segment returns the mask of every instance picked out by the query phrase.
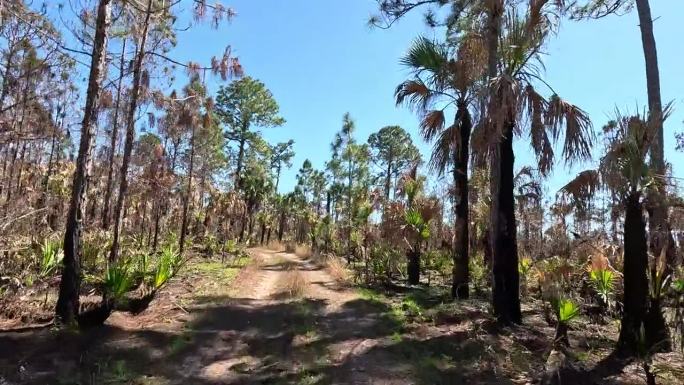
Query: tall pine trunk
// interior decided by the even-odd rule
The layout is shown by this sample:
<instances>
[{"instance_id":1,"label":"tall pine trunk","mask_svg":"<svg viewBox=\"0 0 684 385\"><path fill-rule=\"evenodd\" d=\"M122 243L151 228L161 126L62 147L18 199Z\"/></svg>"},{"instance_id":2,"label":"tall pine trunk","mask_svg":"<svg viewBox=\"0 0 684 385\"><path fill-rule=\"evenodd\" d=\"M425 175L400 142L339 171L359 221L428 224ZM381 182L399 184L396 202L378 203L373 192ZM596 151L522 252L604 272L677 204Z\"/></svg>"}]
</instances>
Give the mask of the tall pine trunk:
<instances>
[{"instance_id":1,"label":"tall pine trunk","mask_svg":"<svg viewBox=\"0 0 684 385\"><path fill-rule=\"evenodd\" d=\"M390 156L387 162L387 167L385 179L385 198L389 203L390 197L391 185L392 163L393 161L391 156Z\"/></svg>"},{"instance_id":2,"label":"tall pine trunk","mask_svg":"<svg viewBox=\"0 0 684 385\"><path fill-rule=\"evenodd\" d=\"M650 154L651 168L656 175L664 176L666 172L664 156L663 116L656 42L654 36L649 0L636 0L645 63L649 112L649 121L655 131L651 144ZM670 275L676 265L677 255L674 240L669 226L666 202L663 189L664 183L659 183L649 192L649 226L651 251L658 259L662 254L663 249L666 260L665 271L659 272L664 276ZM651 347L657 345L658 349L664 351L671 351L671 343L668 330L663 317L659 298L651 298L651 302L649 307L646 327ZM657 272L655 266L652 270L652 280Z\"/></svg>"},{"instance_id":3,"label":"tall pine trunk","mask_svg":"<svg viewBox=\"0 0 684 385\"><path fill-rule=\"evenodd\" d=\"M195 125L193 125L191 133L190 154L188 175L188 179L186 195L183 204L183 209L181 225L181 231L179 241L179 253L183 253L185 244L186 234L188 230L188 215L190 203L192 196L192 175L194 171L194 158L195 136Z\"/></svg>"},{"instance_id":4,"label":"tall pine trunk","mask_svg":"<svg viewBox=\"0 0 684 385\"><path fill-rule=\"evenodd\" d=\"M472 124L470 115L465 100L460 100L456 120L459 126L460 140L460 146L455 151L453 176L456 189L455 198L455 212L456 216L455 227L454 253L453 258L454 264L451 294L454 299L467 299L469 295L469 217L468 184L469 143Z\"/></svg>"},{"instance_id":5,"label":"tall pine trunk","mask_svg":"<svg viewBox=\"0 0 684 385\"><path fill-rule=\"evenodd\" d=\"M64 242L64 253L62 274L56 308L56 316L59 321L66 324L72 324L76 320L79 310L79 296L81 279L80 262L82 241L81 234L83 227L83 210L85 203L88 179L87 170L87 165L91 156L93 144L93 129L97 120L97 105L101 88L101 82L106 73L106 61L107 31L110 22L111 0L100 0L98 5L95 32L87 92L76 167L73 178L72 191L69 209L67 215Z\"/></svg>"},{"instance_id":6,"label":"tall pine trunk","mask_svg":"<svg viewBox=\"0 0 684 385\"><path fill-rule=\"evenodd\" d=\"M242 181L242 176L241 176L243 165L243 160L245 151L246 139L244 133L242 139L240 139L239 144L238 156L237 161L235 177L235 187L237 188L241 187ZM244 128L242 133L248 132L248 128Z\"/></svg>"},{"instance_id":7,"label":"tall pine trunk","mask_svg":"<svg viewBox=\"0 0 684 385\"><path fill-rule=\"evenodd\" d=\"M125 55L126 39L123 39L120 63L120 70L117 88L117 92L115 105L115 109L112 126L112 131L110 141L110 149L108 165L108 169L102 213L101 214L101 224L103 230L109 230L110 214L110 210L113 186L113 175L116 151L116 145L118 137L119 116L120 108L122 84L124 75L125 61Z\"/></svg>"},{"instance_id":8,"label":"tall pine trunk","mask_svg":"<svg viewBox=\"0 0 684 385\"><path fill-rule=\"evenodd\" d=\"M135 117L137 110L141 84L142 72L142 68L145 55L145 49L151 15L152 0L148 0L144 23L136 54L133 72L133 81L131 89L131 97L127 112L126 128L126 132L122 162L120 173L120 180L119 189L114 214L114 224L113 237L109 261L116 261L118 258L119 240L120 236L123 210L128 188L128 171L135 135Z\"/></svg>"}]
</instances>

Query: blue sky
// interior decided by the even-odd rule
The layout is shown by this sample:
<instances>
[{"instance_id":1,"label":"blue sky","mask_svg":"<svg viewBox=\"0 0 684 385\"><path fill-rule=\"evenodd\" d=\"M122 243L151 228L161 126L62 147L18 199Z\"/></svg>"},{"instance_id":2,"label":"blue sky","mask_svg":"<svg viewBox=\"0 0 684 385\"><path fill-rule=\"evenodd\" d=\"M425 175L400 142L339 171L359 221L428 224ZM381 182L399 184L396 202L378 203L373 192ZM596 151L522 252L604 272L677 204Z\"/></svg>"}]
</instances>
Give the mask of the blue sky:
<instances>
[{"instance_id":1,"label":"blue sky","mask_svg":"<svg viewBox=\"0 0 684 385\"><path fill-rule=\"evenodd\" d=\"M426 158L431 148L418 137L418 119L411 111L394 105L393 91L409 74L398 62L414 38L421 34L432 37L435 33L424 26L421 13L415 11L389 30L369 29L366 22L377 9L375 0L287 0L234 0L228 3L239 13L232 23L223 25L217 30L201 25L180 34L177 47L172 54L175 58L207 63L212 55L221 55L226 45L231 45L248 75L262 80L276 97L287 122L283 127L263 129L263 134L272 143L294 139L296 155L292 169L285 172L280 184L282 192L294 186L296 171L307 157L320 169L330 157L329 144L341 124L343 114L349 111L356 122L358 140L365 141L371 133L387 125L400 125L410 132ZM615 108L630 112L642 110L646 104L645 74L637 16L635 11L621 17L613 16L601 20L580 22L564 21L558 36L552 39L546 50L546 79L562 97L578 105L588 112L597 130L614 115ZM674 166L675 176L684 177L684 154L674 152L674 133L684 130L684 78L681 73L684 56L680 39L684 34L684 1L651 0L659 58L663 102L674 101L674 113L665 125L666 156ZM583 166L570 170L559 164L548 182L548 193L553 194ZM516 168L534 162L526 138L516 144ZM219 79L210 80L212 90L218 88ZM190 12L190 1L185 1L183 6Z\"/></svg>"},{"instance_id":2,"label":"blue sky","mask_svg":"<svg viewBox=\"0 0 684 385\"><path fill-rule=\"evenodd\" d=\"M239 14L232 23L214 31L207 27L201 27L180 35L176 56L208 58L228 43L232 46L248 74L263 81L277 98L287 122L283 127L263 129L264 136L272 142L294 139L296 151L293 168L284 174L280 189L292 189L297 168L308 157L316 167L322 167L330 155L329 144L341 124L342 115L348 110L356 121L358 139L365 141L371 133L386 125L399 124L410 132L425 156L431 147L421 141L417 133L417 118L411 111L394 105L393 90L409 73L397 62L413 39L420 34L431 36L435 33L424 26L420 13L414 13L389 30L369 29L366 24L368 17L377 10L374 0L332 1L310 0L273 1L261 0L237 0L230 3ZM613 116L616 107L632 113L646 105L645 75L637 15L633 12L627 15L595 21L575 22L565 21L559 34L547 47L546 79L561 96L585 109L598 129ZM675 165L675 175L684 176L684 154L674 152L674 132L683 130L684 82L681 71L684 54L679 40L684 34L684 1L651 1L660 65L663 101L674 101L675 112L666 125L666 156ZM581 167L569 170L559 163L548 184L551 195ZM517 142L516 168L533 162L527 140Z\"/></svg>"}]
</instances>

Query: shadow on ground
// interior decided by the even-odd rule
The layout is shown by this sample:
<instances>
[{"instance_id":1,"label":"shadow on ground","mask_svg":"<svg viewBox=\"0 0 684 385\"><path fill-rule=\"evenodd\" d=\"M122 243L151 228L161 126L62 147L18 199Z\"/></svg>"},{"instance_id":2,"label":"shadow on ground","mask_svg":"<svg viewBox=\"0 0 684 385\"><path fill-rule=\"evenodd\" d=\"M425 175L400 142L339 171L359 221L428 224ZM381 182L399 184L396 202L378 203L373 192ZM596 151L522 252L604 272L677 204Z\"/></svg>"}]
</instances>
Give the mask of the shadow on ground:
<instances>
[{"instance_id":1,"label":"shadow on ground","mask_svg":"<svg viewBox=\"0 0 684 385\"><path fill-rule=\"evenodd\" d=\"M334 313L324 314L325 301L308 299L280 302L220 297L199 298L188 310L197 316L180 331L129 330L108 326L86 332L45 330L22 333L0 334L0 379L10 383L33 384L57 383L64 384L142 383L149 384L263 384L396 383L457 384L476 377L476 383L510 383L497 377L494 368L483 368L481 361L486 359L486 347L463 332L421 340L401 337L401 323L395 319L387 305L374 300L358 299L345 303Z\"/></svg>"},{"instance_id":2,"label":"shadow on ground","mask_svg":"<svg viewBox=\"0 0 684 385\"><path fill-rule=\"evenodd\" d=\"M482 301L462 302L441 306L449 301L448 295L425 288L398 287L386 290L381 301L372 293L344 303L331 312L326 300L307 299L287 300L260 300L222 296L195 296L187 309L193 316L182 328L155 325L153 329L127 329L110 325L84 332L48 329L0 334L0 384L327 384L513 384L509 373L536 372L542 367L548 345L545 337L538 332L543 325L530 325L511 330L494 330L492 317L482 310ZM397 314L398 307L414 305L426 312L432 312L432 324L410 324L403 313ZM261 266L262 270L282 271L294 268L292 262L280 262ZM332 290L345 290L327 282L311 282ZM299 270L320 269L312 264L294 264Z\"/></svg>"}]
</instances>

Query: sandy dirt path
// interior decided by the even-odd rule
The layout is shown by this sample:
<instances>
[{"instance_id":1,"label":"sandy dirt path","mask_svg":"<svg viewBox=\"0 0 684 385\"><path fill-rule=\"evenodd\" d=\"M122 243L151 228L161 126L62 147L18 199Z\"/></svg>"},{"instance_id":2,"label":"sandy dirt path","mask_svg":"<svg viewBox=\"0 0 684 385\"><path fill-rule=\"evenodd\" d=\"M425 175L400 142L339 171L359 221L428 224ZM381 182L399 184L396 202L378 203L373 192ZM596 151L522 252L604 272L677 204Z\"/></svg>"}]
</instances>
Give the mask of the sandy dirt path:
<instances>
[{"instance_id":1,"label":"sandy dirt path","mask_svg":"<svg viewBox=\"0 0 684 385\"><path fill-rule=\"evenodd\" d=\"M358 358L386 341L384 311L362 299L356 291L343 287L330 276L327 271L314 263L300 258L293 254L262 249L252 249L251 253L260 261L256 270L237 278L235 296L225 304L233 310L207 323L202 319L197 320L199 327L193 330L197 334L212 333L216 339L197 354L188 357L184 366L187 379L201 379L213 383L301 383L406 384L406 378L389 370L393 365L385 354L375 355L372 360ZM283 298L282 294L293 274L298 274L306 283L301 298Z\"/></svg>"},{"instance_id":2,"label":"sandy dirt path","mask_svg":"<svg viewBox=\"0 0 684 385\"><path fill-rule=\"evenodd\" d=\"M293 254L262 249L251 249L252 262L227 282L222 279L232 263L198 259L195 269L176 279L153 302L149 309L136 317L115 312L104 327L77 333L45 329L33 332L0 335L0 385L49 383L166 385L171 384L412 384L399 351L391 352L392 338L397 332L397 325L389 315L391 310L381 303L363 298L356 290L342 286L323 268ZM283 295L294 276L306 283L296 297Z\"/></svg>"}]
</instances>

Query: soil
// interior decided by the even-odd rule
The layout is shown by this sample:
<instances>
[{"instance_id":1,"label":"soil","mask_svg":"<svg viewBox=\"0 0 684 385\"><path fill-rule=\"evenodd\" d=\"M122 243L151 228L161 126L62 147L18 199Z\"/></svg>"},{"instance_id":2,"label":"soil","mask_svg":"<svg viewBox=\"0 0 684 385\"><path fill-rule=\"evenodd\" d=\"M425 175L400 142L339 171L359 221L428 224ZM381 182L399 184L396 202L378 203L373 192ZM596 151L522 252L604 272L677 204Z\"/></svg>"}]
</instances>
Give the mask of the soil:
<instances>
[{"instance_id":1,"label":"soil","mask_svg":"<svg viewBox=\"0 0 684 385\"><path fill-rule=\"evenodd\" d=\"M442 301L411 289L382 292L354 289L337 281L320 265L292 254L264 249L251 249L251 262L244 267L238 263L196 260L157 297L146 311L136 316L115 312L103 327L87 331L57 330L50 328L0 333L0 384L398 384L531 384L543 372L554 329L544 322L540 308L534 304L526 307L526 325L510 329L498 329L488 314L486 301L472 300L455 304L451 311L437 310ZM571 330L570 338L579 352L586 352L579 366L596 367L608 354L616 330L603 328L594 330ZM624 364L574 383L641 384L645 382L637 364ZM661 377L658 383L678 383L675 377ZM301 291L291 289L296 282Z\"/></svg>"}]
</instances>

